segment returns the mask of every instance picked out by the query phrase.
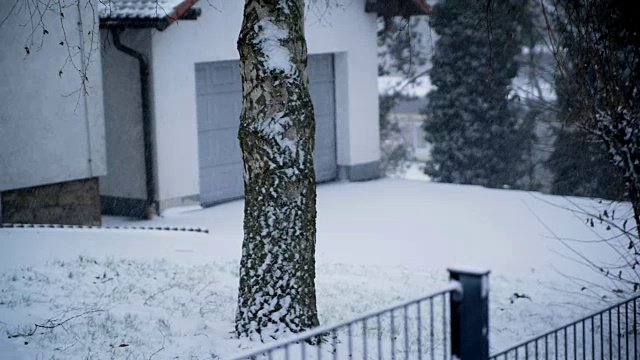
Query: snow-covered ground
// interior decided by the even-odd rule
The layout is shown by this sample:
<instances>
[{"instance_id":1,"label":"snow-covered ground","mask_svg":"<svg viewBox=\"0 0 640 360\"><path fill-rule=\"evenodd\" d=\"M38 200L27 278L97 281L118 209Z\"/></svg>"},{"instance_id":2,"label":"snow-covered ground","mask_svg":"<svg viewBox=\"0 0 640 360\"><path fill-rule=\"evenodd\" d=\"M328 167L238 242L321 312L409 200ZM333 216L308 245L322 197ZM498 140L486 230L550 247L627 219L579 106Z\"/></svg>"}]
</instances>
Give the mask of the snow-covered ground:
<instances>
[{"instance_id":1,"label":"snow-covered ground","mask_svg":"<svg viewBox=\"0 0 640 360\"><path fill-rule=\"evenodd\" d=\"M415 161L407 161L403 166L394 173L387 175L392 178L397 178L409 180L423 181L427 182L431 181L431 177L424 173L424 163Z\"/></svg>"},{"instance_id":2,"label":"snow-covered ground","mask_svg":"<svg viewBox=\"0 0 640 360\"><path fill-rule=\"evenodd\" d=\"M555 237L583 240L597 239L600 227L585 226L585 218L562 208L577 205L591 209L609 205L583 199L567 199L533 193L395 179L386 179L360 183L331 183L318 187L317 294L321 324L328 324L437 290L447 284L447 267L461 264L490 269L491 345L493 352L605 306L601 295L612 293L594 288L599 284L611 287L600 275L569 258L576 256ZM149 222L107 216L103 224L113 226L188 226L209 228L209 234L139 230L53 229L0 229L0 333L0 359L188 359L225 358L254 345L232 338L242 236L242 200L206 209L195 207L175 209ZM618 255L603 242L570 242L594 261L614 262ZM625 205L619 205L618 214L628 210ZM34 329L34 324L54 327ZM515 292L528 298L514 298ZM574 277L594 283L587 285Z\"/></svg>"}]
</instances>

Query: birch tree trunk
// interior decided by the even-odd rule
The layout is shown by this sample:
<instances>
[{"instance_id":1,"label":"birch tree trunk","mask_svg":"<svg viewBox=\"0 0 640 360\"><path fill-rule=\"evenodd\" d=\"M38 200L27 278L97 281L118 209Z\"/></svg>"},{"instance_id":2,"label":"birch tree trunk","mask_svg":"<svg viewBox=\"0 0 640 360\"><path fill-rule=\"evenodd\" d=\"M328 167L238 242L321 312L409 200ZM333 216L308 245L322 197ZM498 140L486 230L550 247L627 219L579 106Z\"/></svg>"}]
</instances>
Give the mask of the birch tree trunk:
<instances>
[{"instance_id":1,"label":"birch tree trunk","mask_svg":"<svg viewBox=\"0 0 640 360\"><path fill-rule=\"evenodd\" d=\"M241 261L239 294L235 329L238 336L263 341L290 332L296 333L318 325L315 291L316 192L313 158L315 127L314 113L308 87L307 69L307 51L304 33L304 0L246 0L242 28L238 40L243 92L243 104L239 134L244 164L245 199L243 252Z\"/></svg>"}]
</instances>

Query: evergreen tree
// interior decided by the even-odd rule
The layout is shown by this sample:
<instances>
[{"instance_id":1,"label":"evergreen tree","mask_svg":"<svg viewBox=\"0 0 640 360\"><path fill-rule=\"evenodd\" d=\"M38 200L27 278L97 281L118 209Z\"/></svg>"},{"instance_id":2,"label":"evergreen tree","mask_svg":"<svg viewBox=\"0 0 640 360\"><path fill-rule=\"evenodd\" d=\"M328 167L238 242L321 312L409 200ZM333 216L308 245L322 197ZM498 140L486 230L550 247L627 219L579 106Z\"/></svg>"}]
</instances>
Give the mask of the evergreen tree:
<instances>
[{"instance_id":1,"label":"evergreen tree","mask_svg":"<svg viewBox=\"0 0 640 360\"><path fill-rule=\"evenodd\" d=\"M385 20L379 17L378 26L377 38L378 44L378 76L390 75L403 76L409 83L414 77L423 75L424 69L428 62L428 56L426 52L426 43L430 40L424 36L427 31L427 20L426 16L415 16L408 18L395 17Z\"/></svg>"},{"instance_id":2,"label":"evergreen tree","mask_svg":"<svg viewBox=\"0 0 640 360\"><path fill-rule=\"evenodd\" d=\"M625 147L633 142L632 137L622 137L623 142L617 142L614 135L600 129L624 124L624 120L619 122L598 118L597 113L604 113L607 108L616 110L623 101L633 97L638 72L632 68L637 62L637 37L625 38L630 31L632 19L619 1L610 3L603 1L590 2L561 0L553 7L554 35L558 40L555 51L559 67L555 80L558 99L558 111L563 127L557 137L553 153L548 164L554 175L552 192L556 194L604 198L614 200L626 199L624 172L619 171L633 168L632 164L616 163L615 158L634 159L633 151L626 151ZM628 124L621 133L633 133L634 124ZM628 186L634 188L633 176L629 176ZM598 63L606 64L603 68ZM616 92L607 89L615 88ZM636 81L631 80L635 75ZM617 170L616 165L622 166Z\"/></svg>"},{"instance_id":3,"label":"evergreen tree","mask_svg":"<svg viewBox=\"0 0 640 360\"><path fill-rule=\"evenodd\" d=\"M624 183L614 165L610 163L604 144L597 138L573 126L566 126L559 130L555 143L554 151L548 161L548 165L553 174L553 181L551 190L552 194L602 198L613 200L623 200L625 194Z\"/></svg>"},{"instance_id":4,"label":"evergreen tree","mask_svg":"<svg viewBox=\"0 0 640 360\"><path fill-rule=\"evenodd\" d=\"M530 127L523 126L523 121L516 116L516 103L509 100L512 79L516 76L518 69L517 56L521 53L522 33L522 24L527 22L527 0L480 0L476 1L452 0L443 0L433 7L431 26L439 36L436 42L430 75L432 84L437 88L430 92L426 113L429 118L425 123L428 141L433 145L432 158L425 171L437 181L481 185L491 187L516 186L524 171L521 165L524 153L531 138Z\"/></svg>"},{"instance_id":5,"label":"evergreen tree","mask_svg":"<svg viewBox=\"0 0 640 360\"><path fill-rule=\"evenodd\" d=\"M577 41L571 32L567 30L565 21L556 13L556 25L570 56L562 59L565 71L560 71L556 74L555 83L555 88L557 95L557 112L561 126L557 131L553 152L549 159L547 164L553 175L551 194L602 198L613 200L622 200L625 196L624 182L616 168L610 161L606 148L601 139L580 126L582 119L587 118L591 109L590 98L585 92L589 87L588 83L579 84L575 79L579 79L575 75L576 64L586 61L587 54L584 43ZM595 77L594 69L585 69L589 74L584 76L582 80Z\"/></svg>"}]
</instances>

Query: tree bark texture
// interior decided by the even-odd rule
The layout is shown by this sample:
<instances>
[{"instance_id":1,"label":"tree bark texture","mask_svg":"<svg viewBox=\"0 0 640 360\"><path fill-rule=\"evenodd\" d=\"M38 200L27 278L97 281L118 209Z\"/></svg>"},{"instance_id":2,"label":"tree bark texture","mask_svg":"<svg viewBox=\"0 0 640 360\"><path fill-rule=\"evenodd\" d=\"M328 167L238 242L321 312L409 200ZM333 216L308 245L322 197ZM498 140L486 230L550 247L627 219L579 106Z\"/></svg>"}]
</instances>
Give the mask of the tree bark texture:
<instances>
[{"instance_id":1,"label":"tree bark texture","mask_svg":"<svg viewBox=\"0 0 640 360\"><path fill-rule=\"evenodd\" d=\"M246 0L242 27L238 41L243 93L243 105L240 122L239 138L244 162L245 199L243 252L240 267L240 281L235 330L238 336L263 341L280 337L283 333L297 333L318 325L315 290L316 191L313 157L315 129L315 118L308 87L306 42L304 36L304 0Z\"/></svg>"}]
</instances>

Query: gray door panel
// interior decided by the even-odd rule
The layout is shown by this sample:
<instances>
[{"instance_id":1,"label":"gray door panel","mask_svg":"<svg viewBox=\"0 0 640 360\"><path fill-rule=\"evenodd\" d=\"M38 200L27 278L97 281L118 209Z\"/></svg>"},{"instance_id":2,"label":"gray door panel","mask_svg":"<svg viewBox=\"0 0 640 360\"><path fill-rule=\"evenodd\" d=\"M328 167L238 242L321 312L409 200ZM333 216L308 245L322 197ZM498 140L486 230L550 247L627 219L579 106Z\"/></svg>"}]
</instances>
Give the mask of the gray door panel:
<instances>
[{"instance_id":1,"label":"gray door panel","mask_svg":"<svg viewBox=\"0 0 640 360\"><path fill-rule=\"evenodd\" d=\"M239 61L224 61L222 62L198 63L195 67L197 102L199 160L200 176L200 201L204 206L243 197L243 166L239 142L237 138L242 101ZM308 71L310 83L310 91L316 115L316 146L314 154L315 168L317 182L329 181L335 179L337 174L336 153L334 83L333 64L333 56L329 55L310 55Z\"/></svg>"}]
</instances>

